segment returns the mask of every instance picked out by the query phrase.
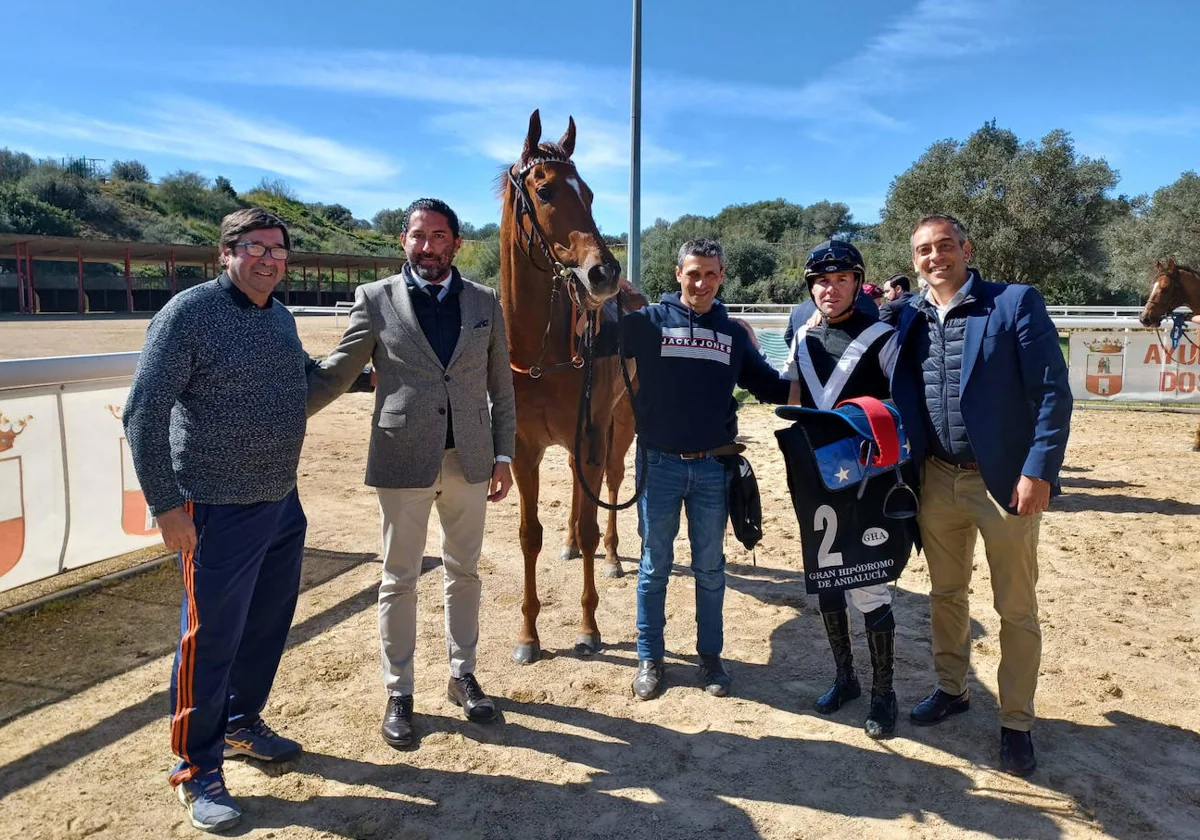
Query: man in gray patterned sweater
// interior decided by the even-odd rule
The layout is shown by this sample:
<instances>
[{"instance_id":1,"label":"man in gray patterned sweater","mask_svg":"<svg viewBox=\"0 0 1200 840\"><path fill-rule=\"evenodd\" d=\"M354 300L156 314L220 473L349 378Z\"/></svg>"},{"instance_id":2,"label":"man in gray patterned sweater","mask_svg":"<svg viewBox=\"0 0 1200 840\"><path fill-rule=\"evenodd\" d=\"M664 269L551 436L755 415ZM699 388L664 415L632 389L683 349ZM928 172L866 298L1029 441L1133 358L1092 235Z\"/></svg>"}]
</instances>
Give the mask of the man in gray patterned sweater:
<instances>
[{"instance_id":1,"label":"man in gray patterned sweater","mask_svg":"<svg viewBox=\"0 0 1200 840\"><path fill-rule=\"evenodd\" d=\"M284 761L300 753L299 743L274 733L260 717L274 678L297 601L306 522L296 490L297 467L305 432L306 374L313 364L302 348L291 312L270 295L286 269L290 237L281 219L255 207L230 214L222 221L219 245L224 274L176 295L152 320L122 418L141 487L168 549L179 551L184 585L180 636L171 679L171 747L180 760L169 777L196 828L207 831L225 830L240 821L241 811L224 786L222 758L245 754L264 761Z\"/></svg>"}]
</instances>

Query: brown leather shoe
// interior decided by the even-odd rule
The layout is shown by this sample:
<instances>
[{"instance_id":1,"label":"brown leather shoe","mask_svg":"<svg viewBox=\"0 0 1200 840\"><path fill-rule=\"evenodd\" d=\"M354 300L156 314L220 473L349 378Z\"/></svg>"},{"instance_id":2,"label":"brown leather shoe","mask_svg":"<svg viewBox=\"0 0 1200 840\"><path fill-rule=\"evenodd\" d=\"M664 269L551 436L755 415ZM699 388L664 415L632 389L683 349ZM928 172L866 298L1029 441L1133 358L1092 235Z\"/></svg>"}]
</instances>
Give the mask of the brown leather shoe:
<instances>
[{"instance_id":1,"label":"brown leather shoe","mask_svg":"<svg viewBox=\"0 0 1200 840\"><path fill-rule=\"evenodd\" d=\"M448 682L447 693L448 699L456 705L462 707L468 719L475 722L489 722L494 720L498 714L493 700L484 693L473 674L467 674L457 678L451 677Z\"/></svg>"}]
</instances>

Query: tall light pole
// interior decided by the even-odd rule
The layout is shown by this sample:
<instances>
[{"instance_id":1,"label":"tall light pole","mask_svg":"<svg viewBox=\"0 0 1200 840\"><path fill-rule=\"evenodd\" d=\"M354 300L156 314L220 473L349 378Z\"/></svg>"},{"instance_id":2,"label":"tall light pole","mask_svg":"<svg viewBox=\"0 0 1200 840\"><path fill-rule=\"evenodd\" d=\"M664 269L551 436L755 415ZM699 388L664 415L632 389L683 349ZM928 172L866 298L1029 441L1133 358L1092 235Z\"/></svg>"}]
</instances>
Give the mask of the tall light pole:
<instances>
[{"instance_id":1,"label":"tall light pole","mask_svg":"<svg viewBox=\"0 0 1200 840\"><path fill-rule=\"evenodd\" d=\"M633 0L633 32L631 82L630 156L630 196L628 242L627 249L628 279L636 288L641 289L640 218L640 143L641 95L641 0Z\"/></svg>"}]
</instances>

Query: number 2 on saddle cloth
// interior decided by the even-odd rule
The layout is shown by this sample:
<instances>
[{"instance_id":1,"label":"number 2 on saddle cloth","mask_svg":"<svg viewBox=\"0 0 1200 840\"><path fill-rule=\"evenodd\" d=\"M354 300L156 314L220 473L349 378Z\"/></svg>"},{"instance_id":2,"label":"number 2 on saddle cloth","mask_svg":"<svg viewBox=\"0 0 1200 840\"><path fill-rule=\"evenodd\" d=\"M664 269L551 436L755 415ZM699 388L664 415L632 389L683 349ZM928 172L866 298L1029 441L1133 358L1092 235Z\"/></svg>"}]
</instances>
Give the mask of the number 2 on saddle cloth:
<instances>
[{"instance_id":1,"label":"number 2 on saddle cloth","mask_svg":"<svg viewBox=\"0 0 1200 840\"><path fill-rule=\"evenodd\" d=\"M898 579L919 536L915 518L917 513L916 472L906 434L895 409L876 398L863 397L843 401L830 411L791 406L778 407L775 414L794 423L775 433L785 461L788 485L801 533L806 589L809 594L857 588Z\"/></svg>"}]
</instances>

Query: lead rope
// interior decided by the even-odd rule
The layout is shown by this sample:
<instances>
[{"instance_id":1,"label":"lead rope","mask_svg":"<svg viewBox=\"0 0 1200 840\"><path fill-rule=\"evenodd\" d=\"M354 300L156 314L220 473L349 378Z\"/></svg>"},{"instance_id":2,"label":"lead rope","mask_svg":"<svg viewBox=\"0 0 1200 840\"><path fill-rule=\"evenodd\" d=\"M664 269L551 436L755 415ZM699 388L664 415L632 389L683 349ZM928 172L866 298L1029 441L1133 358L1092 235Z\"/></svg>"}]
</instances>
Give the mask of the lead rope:
<instances>
[{"instance_id":1,"label":"lead rope","mask_svg":"<svg viewBox=\"0 0 1200 840\"><path fill-rule=\"evenodd\" d=\"M573 451L576 479L587 497L601 508L610 511L621 511L633 506L644 493L646 477L646 450L638 444L638 466L636 470L635 488L633 496L623 503L612 504L604 501L589 487L582 473L582 439L594 426L591 421L591 392L595 355L595 342L598 331L598 310L587 310L585 331L581 347L584 364L584 371ZM618 346L617 357L626 391L629 398L635 426L635 434L640 433L632 383L625 360L622 321L624 308L618 291L617 302L617 324ZM595 450L592 446L589 463L595 464ZM594 437L589 443L594 444Z\"/></svg>"}]
</instances>

